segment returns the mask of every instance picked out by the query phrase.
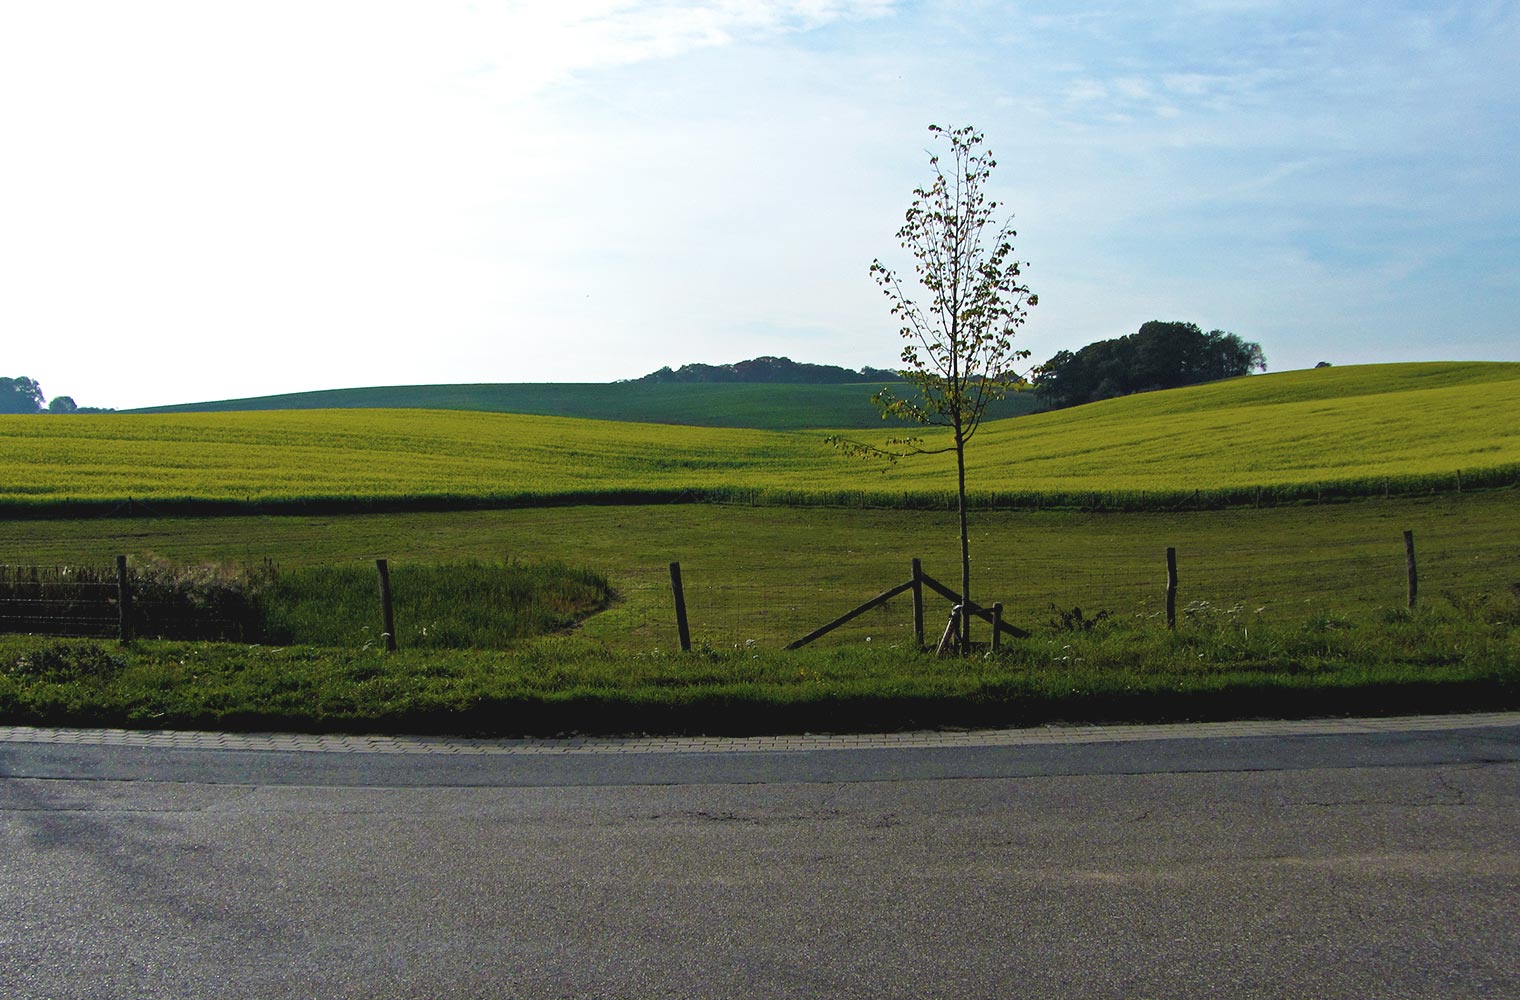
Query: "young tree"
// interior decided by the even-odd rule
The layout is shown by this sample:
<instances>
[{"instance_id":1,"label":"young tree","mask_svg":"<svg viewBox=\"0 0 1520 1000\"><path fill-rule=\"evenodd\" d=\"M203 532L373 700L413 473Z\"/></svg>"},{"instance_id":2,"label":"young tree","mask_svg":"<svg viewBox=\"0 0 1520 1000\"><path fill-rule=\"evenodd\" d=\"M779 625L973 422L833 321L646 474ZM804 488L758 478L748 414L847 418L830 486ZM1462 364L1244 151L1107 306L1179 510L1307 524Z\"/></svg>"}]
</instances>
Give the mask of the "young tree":
<instances>
[{"instance_id":1,"label":"young tree","mask_svg":"<svg viewBox=\"0 0 1520 1000\"><path fill-rule=\"evenodd\" d=\"M918 454L955 453L961 554L961 597L969 603L971 592L965 453L990 403L1026 383L1015 367L1030 354L1013 346L1013 338L1037 298L1022 281L1022 263L1014 256L1012 220L997 222L998 205L984 190L996 163L978 131L970 126L950 130L930 125L934 139L950 143L949 159L942 167L939 155L929 156L933 176L929 186L916 188L897 238L914 260L915 279L925 301L914 298L894 270L876 259L869 270L889 301L903 341L901 378L917 391L902 397L885 388L872 398L883 414L920 425L948 428L949 443L930 448L920 438L898 438L881 449L841 440L835 443L855 452L897 458ZM969 616L964 616L961 648L967 649Z\"/></svg>"}]
</instances>

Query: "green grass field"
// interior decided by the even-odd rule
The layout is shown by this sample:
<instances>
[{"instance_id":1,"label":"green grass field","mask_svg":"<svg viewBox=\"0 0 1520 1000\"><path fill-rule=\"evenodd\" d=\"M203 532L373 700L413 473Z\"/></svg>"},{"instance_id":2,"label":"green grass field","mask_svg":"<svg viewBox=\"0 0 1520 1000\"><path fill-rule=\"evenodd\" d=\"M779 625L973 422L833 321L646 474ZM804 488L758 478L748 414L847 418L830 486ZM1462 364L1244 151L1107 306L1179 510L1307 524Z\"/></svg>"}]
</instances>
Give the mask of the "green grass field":
<instances>
[{"instance_id":1,"label":"green grass field","mask_svg":"<svg viewBox=\"0 0 1520 1000\"><path fill-rule=\"evenodd\" d=\"M847 458L827 445L824 431L771 432L452 411L392 410L305 410L203 414L114 414L71 417L0 417L0 505L17 514L91 503L97 512L131 500L194 508L198 504L250 505L326 501L443 507L644 499L927 506L947 503L952 467L948 456L911 458L890 469ZM969 486L983 505L1031 503L1166 507L1195 498L1250 502L1333 496L1458 489L1515 483L1520 471L1520 364L1431 363L1336 368L1258 376L987 423L969 451ZM872 436L850 432L869 442L903 430L896 426Z\"/></svg>"},{"instance_id":2,"label":"green grass field","mask_svg":"<svg viewBox=\"0 0 1520 1000\"><path fill-rule=\"evenodd\" d=\"M800 385L780 384L669 384L626 382L618 383L521 383L393 386L327 390L143 408L135 413L193 413L312 409L424 409L463 410L696 426L746 428L777 431L825 428L870 428L879 423L879 412L869 399L884 383ZM1000 418L1032 412L1040 406L1031 394L1015 394L994 404L989 415Z\"/></svg>"}]
</instances>

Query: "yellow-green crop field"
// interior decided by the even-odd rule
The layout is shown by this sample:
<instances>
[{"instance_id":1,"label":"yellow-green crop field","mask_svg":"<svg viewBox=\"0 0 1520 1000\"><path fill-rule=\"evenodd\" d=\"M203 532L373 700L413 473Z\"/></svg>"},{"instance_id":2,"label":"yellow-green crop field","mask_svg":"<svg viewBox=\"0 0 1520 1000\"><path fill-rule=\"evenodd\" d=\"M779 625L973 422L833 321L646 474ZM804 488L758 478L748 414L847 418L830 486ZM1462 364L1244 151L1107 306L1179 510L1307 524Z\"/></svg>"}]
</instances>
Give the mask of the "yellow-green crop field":
<instances>
[{"instance_id":1,"label":"yellow-green crop field","mask_svg":"<svg viewBox=\"0 0 1520 1000\"><path fill-rule=\"evenodd\" d=\"M393 410L305 410L229 413L0 416L0 505L14 511L127 501L265 503L337 500L476 504L677 496L807 502L919 503L944 497L950 486L950 456L910 458L889 469L845 456L828 445L822 431L772 432L453 411ZM1458 473L1471 485L1511 484L1520 478L1520 363L1423 363L1343 367L1273 374L1108 401L1068 410L988 422L969 448L969 487L984 499L1179 494L1327 489L1359 494L1454 485ZM879 444L905 428L886 425L861 440Z\"/></svg>"}]
</instances>

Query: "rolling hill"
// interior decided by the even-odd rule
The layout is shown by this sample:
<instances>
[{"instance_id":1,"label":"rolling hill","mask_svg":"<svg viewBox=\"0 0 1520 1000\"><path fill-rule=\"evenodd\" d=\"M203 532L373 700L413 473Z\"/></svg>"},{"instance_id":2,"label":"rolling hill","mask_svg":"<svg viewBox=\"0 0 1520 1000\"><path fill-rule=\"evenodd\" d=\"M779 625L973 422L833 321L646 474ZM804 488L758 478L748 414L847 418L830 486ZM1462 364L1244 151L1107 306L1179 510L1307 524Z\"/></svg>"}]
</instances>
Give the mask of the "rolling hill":
<instances>
[{"instance_id":1,"label":"rolling hill","mask_svg":"<svg viewBox=\"0 0 1520 1000\"><path fill-rule=\"evenodd\" d=\"M360 408L463 410L696 426L784 430L874 427L882 421L869 397L884 385L900 383L866 382L835 384L698 383L665 383L634 381L611 383L520 383L398 386L340 389L173 405L125 411L135 413L187 413ZM992 417L1007 417L1032 412L1041 406L1032 394L1017 394L992 405Z\"/></svg>"},{"instance_id":2,"label":"rolling hill","mask_svg":"<svg viewBox=\"0 0 1520 1000\"><path fill-rule=\"evenodd\" d=\"M886 472L830 449L823 430L778 431L678 426L559 417L441 410L334 409L264 412L0 417L0 503L14 513L108 508L129 499L186 509L234 509L250 505L457 506L692 499L917 506L943 504L950 489L950 459L944 455L907 459ZM1515 484L1520 475L1520 363L1428 363L1331 368L1256 376L985 423L969 453L969 484L982 503L1066 502L1157 507L1185 500L1225 503L1310 497L1457 488Z\"/></svg>"}]
</instances>

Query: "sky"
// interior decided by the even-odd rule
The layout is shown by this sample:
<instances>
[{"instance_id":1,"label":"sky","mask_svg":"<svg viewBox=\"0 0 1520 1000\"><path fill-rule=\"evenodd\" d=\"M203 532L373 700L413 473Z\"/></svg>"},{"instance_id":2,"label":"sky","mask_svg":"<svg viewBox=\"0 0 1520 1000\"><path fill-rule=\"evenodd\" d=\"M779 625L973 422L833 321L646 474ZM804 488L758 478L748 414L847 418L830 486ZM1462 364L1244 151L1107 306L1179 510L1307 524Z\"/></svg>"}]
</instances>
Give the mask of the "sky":
<instances>
[{"instance_id":1,"label":"sky","mask_svg":"<svg viewBox=\"0 0 1520 1000\"><path fill-rule=\"evenodd\" d=\"M1262 345L1270 369L1417 360L1520 360L1520 8L1516 4L1220 0L1015 3L884 0L532 0L528 2L214 2L0 2L0 376L27 376L82 405L120 408L354 386L484 382L612 381L694 361L717 365L769 354L850 367L896 367L901 343L869 263L909 264L894 239L915 187L929 180L930 126L975 125L999 162L988 188L1014 222L1025 279L1039 299L1018 339L1037 361L1163 318L1229 331Z\"/></svg>"}]
</instances>

